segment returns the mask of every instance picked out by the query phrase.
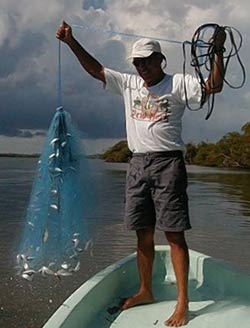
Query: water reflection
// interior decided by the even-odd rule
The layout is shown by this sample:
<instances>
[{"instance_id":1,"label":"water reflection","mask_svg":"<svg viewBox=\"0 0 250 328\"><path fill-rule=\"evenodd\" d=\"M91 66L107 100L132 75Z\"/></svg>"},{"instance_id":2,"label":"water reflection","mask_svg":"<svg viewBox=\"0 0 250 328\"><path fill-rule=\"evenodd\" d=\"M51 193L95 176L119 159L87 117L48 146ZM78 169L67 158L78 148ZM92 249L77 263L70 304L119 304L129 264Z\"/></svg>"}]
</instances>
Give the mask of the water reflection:
<instances>
[{"instance_id":1,"label":"water reflection","mask_svg":"<svg viewBox=\"0 0 250 328\"><path fill-rule=\"evenodd\" d=\"M28 200L36 167L36 159L13 159L0 158L0 261L1 265L0 282L0 327L36 328L40 327L63 301L67 297L88 278L108 265L134 251L136 246L136 240L133 232L128 233L123 226L124 202L124 187L127 164L109 164L96 160L91 160L90 165L95 175L94 211L88 216L89 224L94 240L93 254L83 253L82 264L79 274L72 279L64 279L60 281L39 279L30 284L16 277L13 262L23 225L24 213ZM228 170L194 167L188 167L190 211L193 229L187 232L187 237L190 248L203 252L212 256L226 260L238 267L242 271L250 272L250 261L246 251L250 246L250 172L244 171ZM156 243L166 243L163 233L156 233Z\"/></svg>"}]
</instances>

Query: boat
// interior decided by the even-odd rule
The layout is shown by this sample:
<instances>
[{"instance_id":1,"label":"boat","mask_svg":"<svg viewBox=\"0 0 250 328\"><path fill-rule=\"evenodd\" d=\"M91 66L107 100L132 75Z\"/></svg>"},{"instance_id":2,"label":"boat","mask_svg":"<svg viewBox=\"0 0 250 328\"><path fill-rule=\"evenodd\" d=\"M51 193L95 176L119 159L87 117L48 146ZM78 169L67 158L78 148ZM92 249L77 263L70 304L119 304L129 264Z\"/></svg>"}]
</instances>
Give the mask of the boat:
<instances>
[{"instance_id":1,"label":"boat","mask_svg":"<svg viewBox=\"0 0 250 328\"><path fill-rule=\"evenodd\" d=\"M156 245L156 249L153 276L153 286L155 302L151 304L137 306L124 311L119 310L119 302L133 293L138 289L139 283L136 262L136 252L111 265L91 278L81 286L65 301L45 324L42 328L129 328L166 327L163 322L173 313L176 303L177 290L175 277L170 258L170 250L169 246ZM189 297L189 323L184 327L201 328L250 328L250 276L240 272L221 261L190 249Z\"/></svg>"}]
</instances>

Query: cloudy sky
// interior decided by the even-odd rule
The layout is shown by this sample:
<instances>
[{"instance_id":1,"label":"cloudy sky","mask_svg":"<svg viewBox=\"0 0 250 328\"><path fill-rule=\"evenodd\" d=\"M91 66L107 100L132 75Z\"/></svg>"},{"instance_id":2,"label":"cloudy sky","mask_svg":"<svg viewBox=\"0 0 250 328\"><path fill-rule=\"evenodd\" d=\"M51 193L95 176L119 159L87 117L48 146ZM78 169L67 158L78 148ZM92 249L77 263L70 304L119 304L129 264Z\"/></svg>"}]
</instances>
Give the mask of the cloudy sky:
<instances>
[{"instance_id":1,"label":"cloudy sky","mask_svg":"<svg viewBox=\"0 0 250 328\"><path fill-rule=\"evenodd\" d=\"M223 25L236 27L243 34L243 46L240 54L248 74L250 66L249 56L250 50L249 36L250 24L249 18L250 6L249 0L212 0L208 1L192 0L183 1L179 0L79 0L0 0L0 54L1 58L0 73L0 152L37 152L41 150L45 135L56 108L57 52L58 42L55 37L55 32L63 18L70 24L88 25L98 30L96 32L88 30L73 28L74 35L104 66L132 73L133 68L126 58L135 39L102 33L99 31L104 29L182 41L191 39L195 30L202 24L213 22ZM88 153L103 150L116 141L125 137L125 126L122 99L104 91L100 82L93 79L84 72L66 45L62 45L62 60L63 100L64 108L71 113L72 117L84 134ZM187 110L184 116L183 135L185 141L217 140L229 131L240 131L241 126L250 120L250 100L249 81L242 89L234 90L225 85L223 93L217 96L214 113L209 120L205 121L206 110L193 113ZM183 59L181 46L162 41L162 48L168 59L167 73L181 72ZM228 76L232 81L241 82L241 71L234 60L228 70Z\"/></svg>"}]
</instances>

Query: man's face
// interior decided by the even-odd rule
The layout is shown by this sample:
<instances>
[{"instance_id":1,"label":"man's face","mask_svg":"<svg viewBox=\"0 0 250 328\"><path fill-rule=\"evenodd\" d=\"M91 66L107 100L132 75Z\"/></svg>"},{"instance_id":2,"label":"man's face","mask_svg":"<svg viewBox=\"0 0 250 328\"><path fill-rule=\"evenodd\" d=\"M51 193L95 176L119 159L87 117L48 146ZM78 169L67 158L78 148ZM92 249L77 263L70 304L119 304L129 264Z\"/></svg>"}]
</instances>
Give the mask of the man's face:
<instances>
[{"instance_id":1,"label":"man's face","mask_svg":"<svg viewBox=\"0 0 250 328\"><path fill-rule=\"evenodd\" d=\"M135 67L138 73L143 79L146 83L147 87L155 84L155 80L157 82L162 75L162 70L161 66L162 58L161 54L157 53L154 53L148 57L144 58L134 58L133 60L133 64Z\"/></svg>"}]
</instances>

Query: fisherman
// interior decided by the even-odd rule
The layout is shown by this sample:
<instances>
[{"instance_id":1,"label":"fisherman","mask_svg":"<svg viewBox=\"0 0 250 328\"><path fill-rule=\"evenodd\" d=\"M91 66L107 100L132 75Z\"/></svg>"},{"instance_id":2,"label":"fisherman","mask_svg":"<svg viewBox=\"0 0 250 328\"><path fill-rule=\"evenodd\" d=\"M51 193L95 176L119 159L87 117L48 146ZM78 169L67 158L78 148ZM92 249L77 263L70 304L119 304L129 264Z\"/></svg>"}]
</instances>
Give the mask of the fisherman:
<instances>
[{"instance_id":1,"label":"fisherman","mask_svg":"<svg viewBox=\"0 0 250 328\"><path fill-rule=\"evenodd\" d=\"M191 228L188 211L187 182L187 176L183 156L185 149L181 136L181 122L187 99L190 104L199 104L201 100L201 88L198 79L190 75L177 74L171 75L165 73L163 66L166 59L157 40L141 39L134 43L130 57L138 74L134 75L121 73L104 67L84 49L74 37L71 27L64 21L57 31L56 37L67 44L76 56L84 69L93 77L103 82L106 89L112 92L123 96L125 105L127 135L128 145L133 154L127 173L126 192L125 221L128 229L137 231L137 256L140 281L140 287L137 293L125 300L121 309L126 310L136 305L152 303L154 299L152 289L152 270L154 258L154 232L156 228L164 232L171 249L171 257L176 277L178 293L175 311L165 322L165 326L178 327L188 323L188 288L189 254L184 232ZM216 53L211 72L206 82L206 95L222 91L224 74L223 53L226 36L224 30L220 29L213 41ZM185 81L186 94L184 89Z\"/></svg>"}]
</instances>

